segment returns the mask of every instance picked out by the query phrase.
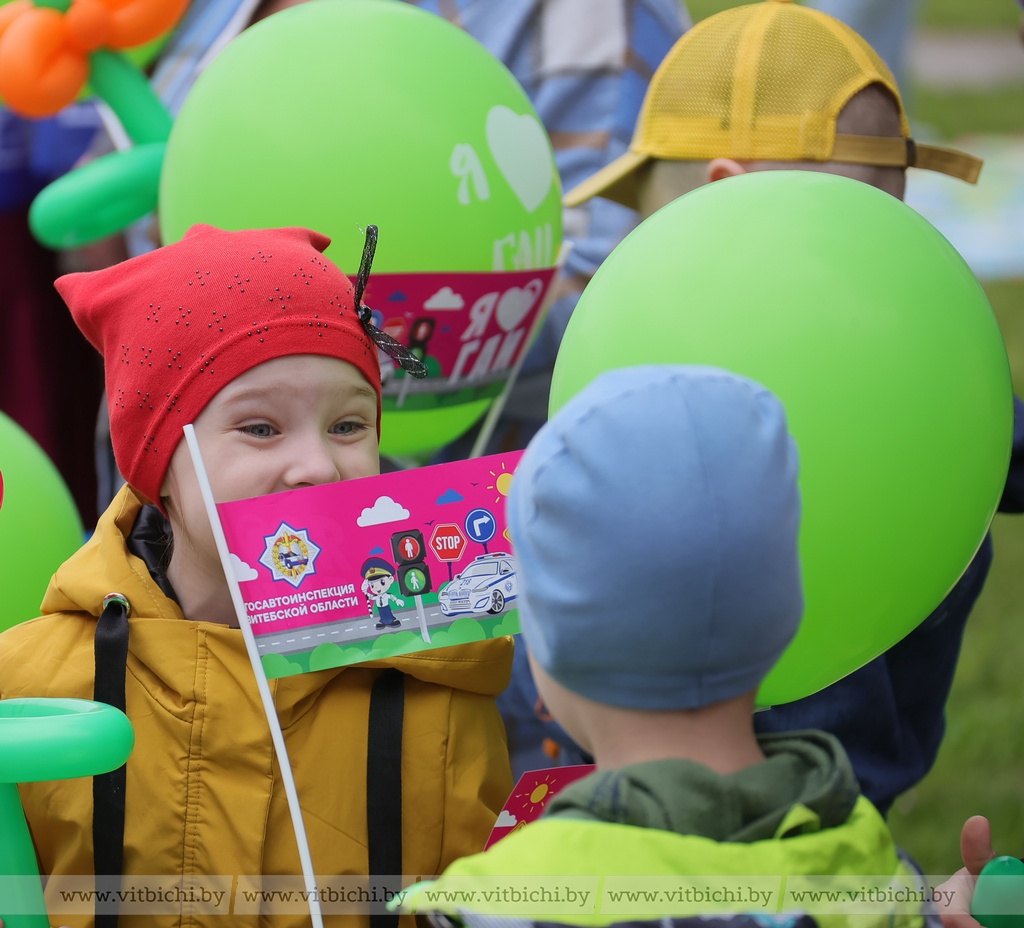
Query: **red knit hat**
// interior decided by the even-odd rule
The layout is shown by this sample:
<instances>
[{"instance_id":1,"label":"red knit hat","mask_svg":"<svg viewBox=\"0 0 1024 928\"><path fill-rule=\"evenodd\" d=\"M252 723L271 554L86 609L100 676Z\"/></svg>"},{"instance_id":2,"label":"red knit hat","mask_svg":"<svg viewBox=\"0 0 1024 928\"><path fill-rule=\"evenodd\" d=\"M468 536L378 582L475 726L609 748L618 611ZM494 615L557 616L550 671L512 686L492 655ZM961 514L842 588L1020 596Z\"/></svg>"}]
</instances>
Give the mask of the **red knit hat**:
<instances>
[{"instance_id":1,"label":"red knit hat","mask_svg":"<svg viewBox=\"0 0 1024 928\"><path fill-rule=\"evenodd\" d=\"M380 370L377 347L369 338L354 308L354 285L323 253L331 239L305 228L226 231L207 225L194 225L182 240L100 271L63 275L55 284L81 330L104 357L111 438L118 467L129 484L156 503L172 455L183 435L183 426L194 421L217 392L241 374L263 362L284 356L306 354L331 356L353 364L377 392L380 431Z\"/></svg>"}]
</instances>

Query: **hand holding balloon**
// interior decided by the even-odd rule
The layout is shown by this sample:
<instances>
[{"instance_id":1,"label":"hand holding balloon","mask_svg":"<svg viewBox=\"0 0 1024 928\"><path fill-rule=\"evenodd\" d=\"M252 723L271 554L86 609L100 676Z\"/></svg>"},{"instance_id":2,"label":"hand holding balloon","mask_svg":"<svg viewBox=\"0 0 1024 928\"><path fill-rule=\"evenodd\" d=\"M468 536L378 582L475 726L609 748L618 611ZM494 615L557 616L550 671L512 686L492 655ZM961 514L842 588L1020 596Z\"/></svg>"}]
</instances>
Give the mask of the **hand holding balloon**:
<instances>
[{"instance_id":1,"label":"hand holding balloon","mask_svg":"<svg viewBox=\"0 0 1024 928\"><path fill-rule=\"evenodd\" d=\"M960 846L964 866L936 889L934 896L938 900L940 920L945 928L1024 928L1024 862L1014 857L996 855L992 845L991 826L985 816L977 815L966 820L961 833Z\"/></svg>"}]
</instances>

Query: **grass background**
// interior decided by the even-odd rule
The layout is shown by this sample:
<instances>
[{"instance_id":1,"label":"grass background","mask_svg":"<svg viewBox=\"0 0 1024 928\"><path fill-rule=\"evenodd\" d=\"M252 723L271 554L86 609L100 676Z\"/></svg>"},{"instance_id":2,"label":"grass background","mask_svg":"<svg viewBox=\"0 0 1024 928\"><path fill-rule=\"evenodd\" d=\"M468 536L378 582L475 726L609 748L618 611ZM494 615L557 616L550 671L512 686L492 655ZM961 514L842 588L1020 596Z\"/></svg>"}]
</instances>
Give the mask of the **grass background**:
<instances>
[{"instance_id":1,"label":"grass background","mask_svg":"<svg viewBox=\"0 0 1024 928\"><path fill-rule=\"evenodd\" d=\"M948 874L960 866L959 829L970 814L986 814L992 823L996 851L1024 856L1024 738L1021 734L1024 699L1024 516L996 516L993 525L995 559L987 584L969 622L947 714L947 733L934 768L917 787L900 797L889 818L895 837L918 861L927 874ZM970 92L947 92L913 82L906 93L912 123L926 127L929 134L950 140L970 134L1012 134L1024 137L1024 80L1018 85L1003 85ZM980 30L993 30L1016 37L1021 10L1015 0L919 0L917 21L919 29L954 34ZM1024 395L1024 280L983 281L1007 344L1017 394ZM727 0L686 0L694 21L736 4Z\"/></svg>"}]
</instances>

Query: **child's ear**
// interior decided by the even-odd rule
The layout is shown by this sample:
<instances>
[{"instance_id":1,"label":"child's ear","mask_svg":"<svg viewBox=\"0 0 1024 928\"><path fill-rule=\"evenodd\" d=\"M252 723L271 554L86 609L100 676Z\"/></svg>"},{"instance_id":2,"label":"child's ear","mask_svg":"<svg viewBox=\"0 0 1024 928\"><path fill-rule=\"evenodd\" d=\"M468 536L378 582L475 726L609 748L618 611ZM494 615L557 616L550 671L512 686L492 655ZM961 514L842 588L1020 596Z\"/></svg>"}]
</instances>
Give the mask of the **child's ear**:
<instances>
[{"instance_id":1,"label":"child's ear","mask_svg":"<svg viewBox=\"0 0 1024 928\"><path fill-rule=\"evenodd\" d=\"M747 173L747 169L738 162L732 159L724 158L715 158L708 163L707 170L707 182L714 182L729 177L737 176Z\"/></svg>"}]
</instances>

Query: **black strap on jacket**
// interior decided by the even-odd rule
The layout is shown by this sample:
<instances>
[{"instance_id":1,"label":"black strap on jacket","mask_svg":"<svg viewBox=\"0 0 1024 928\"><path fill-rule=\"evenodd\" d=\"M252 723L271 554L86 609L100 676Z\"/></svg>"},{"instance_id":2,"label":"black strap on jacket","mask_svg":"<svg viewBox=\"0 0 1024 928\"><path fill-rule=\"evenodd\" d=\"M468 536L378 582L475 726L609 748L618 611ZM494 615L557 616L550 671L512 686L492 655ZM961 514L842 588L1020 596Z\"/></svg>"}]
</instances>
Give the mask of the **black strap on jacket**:
<instances>
[{"instance_id":1,"label":"black strap on jacket","mask_svg":"<svg viewBox=\"0 0 1024 928\"><path fill-rule=\"evenodd\" d=\"M94 861L97 889L119 889L122 872L126 789L126 765L93 777L93 827ZM94 700L126 711L125 683L129 633L128 613L130 608L127 600L119 594L109 594L104 601L104 607L97 624L94 643L95 667ZM118 917L116 906L95 912L95 928L116 928Z\"/></svg>"},{"instance_id":2,"label":"black strap on jacket","mask_svg":"<svg viewBox=\"0 0 1024 928\"><path fill-rule=\"evenodd\" d=\"M372 687L369 710L367 747L367 821L370 892L380 894L379 886L396 893L400 889L399 878L402 873L402 784L401 769L404 708L404 675L393 667L381 672ZM398 915L385 911L383 904L371 906L370 928L397 928Z\"/></svg>"},{"instance_id":3,"label":"black strap on jacket","mask_svg":"<svg viewBox=\"0 0 1024 928\"><path fill-rule=\"evenodd\" d=\"M398 879L403 872L402 855L402 785L401 768L404 713L404 674L390 667L381 672L372 688L369 707L367 749L367 802L368 868L372 886L399 891ZM93 778L93 833L95 870L98 890L104 876L119 882L102 888L118 888L123 862L126 780L126 766ZM127 600L117 593L105 598L103 611L98 621L94 644L95 658L94 699L126 711L125 685L129 630ZM387 912L381 903L370 915L370 928L397 928L398 915ZM95 928L117 928L117 910L96 911Z\"/></svg>"}]
</instances>

